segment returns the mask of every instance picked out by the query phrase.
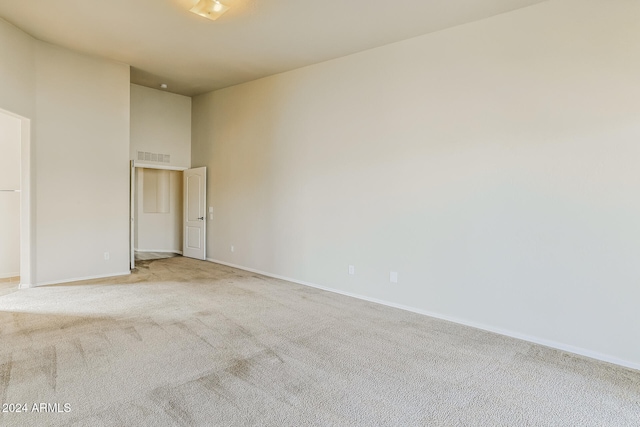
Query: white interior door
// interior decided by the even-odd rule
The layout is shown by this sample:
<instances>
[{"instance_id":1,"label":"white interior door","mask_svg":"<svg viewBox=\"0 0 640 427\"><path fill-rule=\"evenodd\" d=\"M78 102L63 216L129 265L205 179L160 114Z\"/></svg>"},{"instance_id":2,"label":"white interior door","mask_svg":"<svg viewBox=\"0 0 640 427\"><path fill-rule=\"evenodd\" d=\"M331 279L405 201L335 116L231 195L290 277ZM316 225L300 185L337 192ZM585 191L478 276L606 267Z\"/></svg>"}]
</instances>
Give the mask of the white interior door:
<instances>
[{"instance_id":1,"label":"white interior door","mask_svg":"<svg viewBox=\"0 0 640 427\"><path fill-rule=\"evenodd\" d=\"M184 220L183 233L184 237L183 248L183 256L202 260L206 260L206 167L184 170Z\"/></svg>"}]
</instances>

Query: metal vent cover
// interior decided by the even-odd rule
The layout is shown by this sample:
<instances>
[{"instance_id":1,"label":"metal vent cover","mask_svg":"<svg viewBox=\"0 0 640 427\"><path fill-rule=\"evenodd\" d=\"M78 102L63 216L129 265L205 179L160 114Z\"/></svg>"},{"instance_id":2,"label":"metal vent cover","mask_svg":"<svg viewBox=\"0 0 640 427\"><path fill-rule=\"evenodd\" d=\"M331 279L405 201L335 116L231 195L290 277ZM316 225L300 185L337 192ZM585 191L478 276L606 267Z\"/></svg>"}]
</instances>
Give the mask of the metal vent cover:
<instances>
[{"instance_id":1,"label":"metal vent cover","mask_svg":"<svg viewBox=\"0 0 640 427\"><path fill-rule=\"evenodd\" d=\"M165 163L170 163L170 155L166 154L154 153L141 151L137 151L137 160L142 161L148 162Z\"/></svg>"}]
</instances>

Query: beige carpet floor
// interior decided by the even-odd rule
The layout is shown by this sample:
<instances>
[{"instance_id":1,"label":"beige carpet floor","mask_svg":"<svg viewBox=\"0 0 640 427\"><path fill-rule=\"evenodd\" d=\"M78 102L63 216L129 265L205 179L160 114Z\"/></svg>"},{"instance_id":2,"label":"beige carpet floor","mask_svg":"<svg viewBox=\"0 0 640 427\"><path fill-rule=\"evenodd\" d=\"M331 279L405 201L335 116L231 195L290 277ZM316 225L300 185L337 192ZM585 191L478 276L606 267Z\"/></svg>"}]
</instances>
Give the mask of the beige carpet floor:
<instances>
[{"instance_id":1,"label":"beige carpet floor","mask_svg":"<svg viewBox=\"0 0 640 427\"><path fill-rule=\"evenodd\" d=\"M640 372L630 370L443 321L206 262L178 257L141 263L137 273L122 278L22 290L0 283L0 404L27 404L27 413L0 413L0 425L157 426L167 425L236 426L254 425L269 426L640 426ZM34 412L33 403L59 404L48 408L64 412Z\"/></svg>"}]
</instances>

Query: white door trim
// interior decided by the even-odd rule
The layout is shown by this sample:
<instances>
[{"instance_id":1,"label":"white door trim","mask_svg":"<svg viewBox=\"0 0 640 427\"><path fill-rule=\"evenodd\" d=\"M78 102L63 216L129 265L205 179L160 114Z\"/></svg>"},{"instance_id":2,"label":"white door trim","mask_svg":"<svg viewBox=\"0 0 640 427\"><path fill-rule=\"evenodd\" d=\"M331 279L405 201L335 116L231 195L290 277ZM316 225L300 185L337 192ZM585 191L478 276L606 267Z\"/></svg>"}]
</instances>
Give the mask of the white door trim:
<instances>
[{"instance_id":1,"label":"white door trim","mask_svg":"<svg viewBox=\"0 0 640 427\"><path fill-rule=\"evenodd\" d=\"M188 169L190 168L184 167L174 166L170 166L154 164L149 164L143 163L133 160L132 163L133 163L133 167L145 168L150 169L169 170L176 171L183 171Z\"/></svg>"},{"instance_id":2,"label":"white door trim","mask_svg":"<svg viewBox=\"0 0 640 427\"><path fill-rule=\"evenodd\" d=\"M136 194L135 190L136 184L136 169L135 161L131 161L130 164L130 270L135 269L135 250L134 246L135 240L135 200Z\"/></svg>"}]
</instances>

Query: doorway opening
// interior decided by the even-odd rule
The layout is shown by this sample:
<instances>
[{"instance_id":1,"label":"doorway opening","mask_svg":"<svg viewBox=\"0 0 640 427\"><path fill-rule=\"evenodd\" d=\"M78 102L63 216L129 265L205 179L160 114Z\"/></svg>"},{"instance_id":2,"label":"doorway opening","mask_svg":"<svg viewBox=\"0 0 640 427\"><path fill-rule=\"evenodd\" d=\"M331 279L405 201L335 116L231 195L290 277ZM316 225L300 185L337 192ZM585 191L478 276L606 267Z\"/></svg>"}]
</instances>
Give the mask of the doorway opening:
<instances>
[{"instance_id":1,"label":"doorway opening","mask_svg":"<svg viewBox=\"0 0 640 427\"><path fill-rule=\"evenodd\" d=\"M146 165L137 165L132 168L132 203L133 209L132 226L132 268L136 266L134 262L182 256L183 234L183 174L182 170L153 167Z\"/></svg>"},{"instance_id":2,"label":"doorway opening","mask_svg":"<svg viewBox=\"0 0 640 427\"><path fill-rule=\"evenodd\" d=\"M132 271L135 267L136 262L184 255L188 257L204 260L206 255L206 168L189 169L185 168L143 164L131 161L130 238L130 264Z\"/></svg>"},{"instance_id":3,"label":"doorway opening","mask_svg":"<svg viewBox=\"0 0 640 427\"><path fill-rule=\"evenodd\" d=\"M31 287L35 280L32 273L31 244L31 230L30 153L30 120L4 110L0 110L0 282L8 283L10 286Z\"/></svg>"}]
</instances>

